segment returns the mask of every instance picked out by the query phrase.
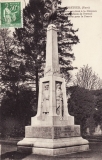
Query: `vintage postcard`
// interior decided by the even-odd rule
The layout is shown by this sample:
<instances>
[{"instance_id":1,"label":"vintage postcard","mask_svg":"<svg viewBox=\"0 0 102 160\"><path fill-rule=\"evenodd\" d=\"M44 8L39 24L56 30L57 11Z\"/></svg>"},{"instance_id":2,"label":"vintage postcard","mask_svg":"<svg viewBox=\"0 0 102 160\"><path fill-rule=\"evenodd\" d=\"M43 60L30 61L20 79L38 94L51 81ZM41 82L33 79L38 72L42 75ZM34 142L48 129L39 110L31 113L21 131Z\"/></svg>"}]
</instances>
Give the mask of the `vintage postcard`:
<instances>
[{"instance_id":1,"label":"vintage postcard","mask_svg":"<svg viewBox=\"0 0 102 160\"><path fill-rule=\"evenodd\" d=\"M34 159L40 160L44 159L57 160L67 159L76 160L95 160L93 159L102 160L102 78L102 0L22 0L0 0L0 153L2 159L10 159L14 160L21 159L29 160ZM75 79L79 82L83 83L75 83ZM75 76L78 72L80 77ZM83 72L79 72L81 67ZM44 2L48 2L47 6ZM57 23L53 23L58 19Z\"/></svg>"}]
</instances>

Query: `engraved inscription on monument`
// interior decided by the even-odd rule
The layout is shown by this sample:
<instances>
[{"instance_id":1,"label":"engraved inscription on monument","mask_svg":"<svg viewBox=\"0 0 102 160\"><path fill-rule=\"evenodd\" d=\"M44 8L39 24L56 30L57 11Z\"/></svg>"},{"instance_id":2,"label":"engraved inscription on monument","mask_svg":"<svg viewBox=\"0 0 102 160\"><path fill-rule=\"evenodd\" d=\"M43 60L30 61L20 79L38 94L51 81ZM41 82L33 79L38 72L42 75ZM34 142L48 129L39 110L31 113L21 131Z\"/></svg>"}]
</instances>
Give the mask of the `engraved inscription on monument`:
<instances>
[{"instance_id":1,"label":"engraved inscription on monument","mask_svg":"<svg viewBox=\"0 0 102 160\"><path fill-rule=\"evenodd\" d=\"M54 138L64 138L71 137L80 136L80 126L67 126L65 127L54 127Z\"/></svg>"},{"instance_id":2,"label":"engraved inscription on monument","mask_svg":"<svg viewBox=\"0 0 102 160\"><path fill-rule=\"evenodd\" d=\"M52 127L32 127L26 126L25 135L26 138L47 138L45 139L49 138L52 138Z\"/></svg>"},{"instance_id":3,"label":"engraved inscription on monument","mask_svg":"<svg viewBox=\"0 0 102 160\"><path fill-rule=\"evenodd\" d=\"M54 130L54 134L55 138L59 138L72 137L74 132L74 130L70 127L72 126L68 126L66 127L55 127Z\"/></svg>"}]
</instances>

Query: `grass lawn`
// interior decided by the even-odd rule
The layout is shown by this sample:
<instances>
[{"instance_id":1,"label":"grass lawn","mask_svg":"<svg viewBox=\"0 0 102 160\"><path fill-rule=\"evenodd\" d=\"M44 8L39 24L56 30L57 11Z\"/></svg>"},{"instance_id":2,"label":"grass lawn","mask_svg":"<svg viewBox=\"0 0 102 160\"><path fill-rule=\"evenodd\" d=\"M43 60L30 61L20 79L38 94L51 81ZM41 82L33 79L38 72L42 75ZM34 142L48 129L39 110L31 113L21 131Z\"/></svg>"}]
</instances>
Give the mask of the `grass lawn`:
<instances>
[{"instance_id":1,"label":"grass lawn","mask_svg":"<svg viewBox=\"0 0 102 160\"><path fill-rule=\"evenodd\" d=\"M1 146L1 160L20 160L26 157L27 155L28 157L28 154L24 154L20 153L17 152L17 146L16 145L12 145L11 143L11 145L3 144Z\"/></svg>"}]
</instances>

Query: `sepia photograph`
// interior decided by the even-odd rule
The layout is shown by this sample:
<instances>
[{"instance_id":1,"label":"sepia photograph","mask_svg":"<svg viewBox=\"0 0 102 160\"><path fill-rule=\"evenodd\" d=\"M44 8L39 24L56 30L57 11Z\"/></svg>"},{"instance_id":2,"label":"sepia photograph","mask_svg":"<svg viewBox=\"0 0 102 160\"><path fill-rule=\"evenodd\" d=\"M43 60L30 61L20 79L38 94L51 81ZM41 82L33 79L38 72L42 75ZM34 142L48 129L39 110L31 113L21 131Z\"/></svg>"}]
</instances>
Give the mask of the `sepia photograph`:
<instances>
[{"instance_id":1,"label":"sepia photograph","mask_svg":"<svg viewBox=\"0 0 102 160\"><path fill-rule=\"evenodd\" d=\"M3 160L54 160L102 160L102 61L102 0L22 0L0 0L0 159Z\"/></svg>"}]
</instances>

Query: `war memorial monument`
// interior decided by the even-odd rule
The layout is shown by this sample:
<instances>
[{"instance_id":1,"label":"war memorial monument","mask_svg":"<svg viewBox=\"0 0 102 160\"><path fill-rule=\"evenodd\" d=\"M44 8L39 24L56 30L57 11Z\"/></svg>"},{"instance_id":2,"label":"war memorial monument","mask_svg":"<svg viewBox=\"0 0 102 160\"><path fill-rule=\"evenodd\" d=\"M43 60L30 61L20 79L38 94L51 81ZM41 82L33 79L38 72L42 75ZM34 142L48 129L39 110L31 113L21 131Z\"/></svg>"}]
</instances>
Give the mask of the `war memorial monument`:
<instances>
[{"instance_id":1,"label":"war memorial monument","mask_svg":"<svg viewBox=\"0 0 102 160\"><path fill-rule=\"evenodd\" d=\"M25 129L25 137L23 140L19 141L17 145L18 147L18 151L25 152L29 152L33 154L44 155L48 155L52 156L63 155L72 153L85 151L89 150L89 148L88 141L82 138L80 132L80 126L74 124L74 117L69 115L67 105L66 90L65 79L61 77L60 70L58 52L57 31L57 29L55 25L50 23L48 26L47 30L46 51L46 64L44 73L44 77L40 79L39 86L39 90L38 109L37 114L36 116L31 118L31 126L26 126Z\"/></svg>"}]
</instances>

